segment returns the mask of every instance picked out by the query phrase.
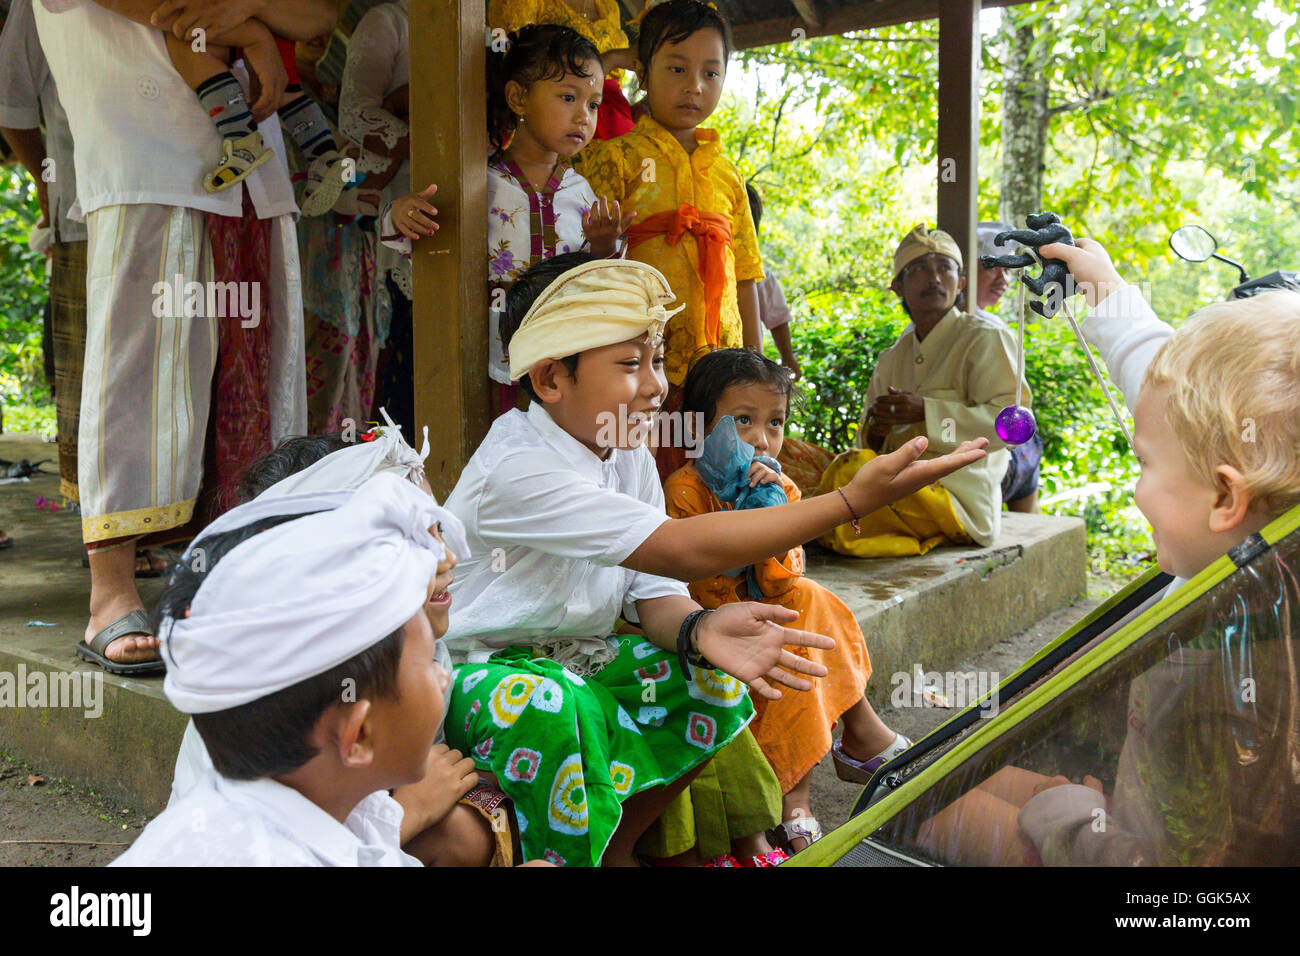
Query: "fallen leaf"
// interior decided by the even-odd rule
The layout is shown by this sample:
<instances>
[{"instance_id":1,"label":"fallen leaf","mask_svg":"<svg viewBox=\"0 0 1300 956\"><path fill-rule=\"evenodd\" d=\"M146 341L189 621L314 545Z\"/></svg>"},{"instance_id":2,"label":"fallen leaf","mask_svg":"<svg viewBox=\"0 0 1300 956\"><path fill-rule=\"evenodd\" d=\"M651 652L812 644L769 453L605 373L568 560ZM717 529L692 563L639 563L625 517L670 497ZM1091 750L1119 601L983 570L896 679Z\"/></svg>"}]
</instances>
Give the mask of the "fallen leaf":
<instances>
[{"instance_id":1,"label":"fallen leaf","mask_svg":"<svg viewBox=\"0 0 1300 956\"><path fill-rule=\"evenodd\" d=\"M33 774L29 774L26 779L27 786L37 786L42 785L46 782L44 777Z\"/></svg>"}]
</instances>

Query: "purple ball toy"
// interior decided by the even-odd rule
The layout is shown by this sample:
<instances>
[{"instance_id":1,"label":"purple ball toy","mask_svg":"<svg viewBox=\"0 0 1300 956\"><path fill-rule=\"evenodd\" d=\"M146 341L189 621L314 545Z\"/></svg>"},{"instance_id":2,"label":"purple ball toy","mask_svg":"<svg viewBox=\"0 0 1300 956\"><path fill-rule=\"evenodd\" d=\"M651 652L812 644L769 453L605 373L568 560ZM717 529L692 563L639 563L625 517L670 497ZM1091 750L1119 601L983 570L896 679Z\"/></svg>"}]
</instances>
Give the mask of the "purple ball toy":
<instances>
[{"instance_id":1,"label":"purple ball toy","mask_svg":"<svg viewBox=\"0 0 1300 956\"><path fill-rule=\"evenodd\" d=\"M1036 433L1036 422L1033 414L1029 409L1016 405L1005 407L999 414L995 421L995 428L999 437L1008 445L1020 445L1027 441Z\"/></svg>"}]
</instances>

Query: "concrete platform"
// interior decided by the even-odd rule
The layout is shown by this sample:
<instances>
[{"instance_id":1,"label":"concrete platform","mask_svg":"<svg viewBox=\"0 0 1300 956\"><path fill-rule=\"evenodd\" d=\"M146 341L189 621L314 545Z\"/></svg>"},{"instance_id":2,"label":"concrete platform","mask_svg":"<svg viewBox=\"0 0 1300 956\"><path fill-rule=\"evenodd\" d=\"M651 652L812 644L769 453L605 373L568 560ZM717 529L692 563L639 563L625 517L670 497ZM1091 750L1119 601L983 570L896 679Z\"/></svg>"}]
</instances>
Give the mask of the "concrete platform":
<instances>
[{"instance_id":1,"label":"concrete platform","mask_svg":"<svg viewBox=\"0 0 1300 956\"><path fill-rule=\"evenodd\" d=\"M855 559L810 547L807 556L807 575L835 592L853 611L864 633L874 669L867 695L877 708L889 700L892 675L900 672L952 670L961 661L1025 630L1086 592L1086 531L1083 519L1009 513L1003 515L1001 535L990 548L937 548L924 556L892 559Z\"/></svg>"},{"instance_id":2,"label":"concrete platform","mask_svg":"<svg viewBox=\"0 0 1300 956\"><path fill-rule=\"evenodd\" d=\"M0 485L0 524L16 541L15 547L0 552L0 747L50 773L90 786L119 802L153 814L165 804L185 718L171 708L161 693L162 678L128 679L111 676L74 658L74 645L84 634L89 595L89 572L82 567L79 516L36 509L36 496L58 499L58 475L42 475L22 484ZM835 591L855 613L866 635L875 673L868 692L878 707L889 699L891 675L914 670L941 671L1025 629L1082 594L1086 585L1085 530L1080 519L1006 514L1001 538L992 549L945 548L917 558L856 560L809 549L809 576ZM56 458L56 447L27 436L0 435L0 459ZM34 706L19 706L2 696L20 680ZM158 593L159 580L139 581L146 604ZM37 684L45 687L45 706L31 692Z\"/></svg>"}]
</instances>

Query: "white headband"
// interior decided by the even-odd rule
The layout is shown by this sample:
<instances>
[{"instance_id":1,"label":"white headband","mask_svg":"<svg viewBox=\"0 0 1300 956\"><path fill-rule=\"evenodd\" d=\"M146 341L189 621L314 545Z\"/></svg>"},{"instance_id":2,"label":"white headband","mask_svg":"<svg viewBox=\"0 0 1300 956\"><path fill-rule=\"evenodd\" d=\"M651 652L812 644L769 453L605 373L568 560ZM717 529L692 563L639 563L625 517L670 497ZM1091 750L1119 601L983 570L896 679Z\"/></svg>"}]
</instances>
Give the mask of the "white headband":
<instances>
[{"instance_id":1,"label":"white headband","mask_svg":"<svg viewBox=\"0 0 1300 956\"><path fill-rule=\"evenodd\" d=\"M165 621L160 634L167 666L164 693L178 710L192 714L227 710L266 696L336 667L399 628L422 608L445 548L426 530L440 520L448 530L449 514L424 492L391 473L371 476L356 491L334 490L255 500L231 510L207 528L185 555L192 562L205 538L270 516L316 512L257 534L233 548L210 570L194 598L187 618Z\"/></svg>"}]
</instances>

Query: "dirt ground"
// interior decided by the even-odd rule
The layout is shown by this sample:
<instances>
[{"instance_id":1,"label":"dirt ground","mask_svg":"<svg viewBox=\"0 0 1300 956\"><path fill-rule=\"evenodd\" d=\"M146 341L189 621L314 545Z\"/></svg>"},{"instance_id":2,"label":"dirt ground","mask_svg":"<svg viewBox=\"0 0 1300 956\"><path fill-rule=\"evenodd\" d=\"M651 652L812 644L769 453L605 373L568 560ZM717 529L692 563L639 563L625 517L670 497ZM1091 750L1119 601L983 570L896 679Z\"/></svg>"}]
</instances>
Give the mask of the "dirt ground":
<instances>
[{"instance_id":1,"label":"dirt ground","mask_svg":"<svg viewBox=\"0 0 1300 956\"><path fill-rule=\"evenodd\" d=\"M102 866L121 854L149 820L135 809L111 802L91 790L44 778L40 768L22 764L0 750L0 866ZM1115 588L1107 581L1094 593L1057 612L1022 633L962 663L957 671L987 671L1007 675L1031 654L1101 602ZM818 819L827 832L845 821L861 787L837 780L829 756L815 770L812 801ZM954 714L956 710L930 707L900 709L891 707L880 712L887 725L915 739ZM876 675L876 679L888 680L888 675Z\"/></svg>"}]
</instances>

